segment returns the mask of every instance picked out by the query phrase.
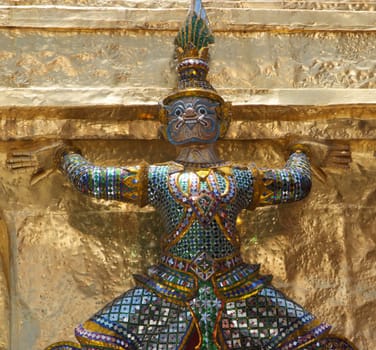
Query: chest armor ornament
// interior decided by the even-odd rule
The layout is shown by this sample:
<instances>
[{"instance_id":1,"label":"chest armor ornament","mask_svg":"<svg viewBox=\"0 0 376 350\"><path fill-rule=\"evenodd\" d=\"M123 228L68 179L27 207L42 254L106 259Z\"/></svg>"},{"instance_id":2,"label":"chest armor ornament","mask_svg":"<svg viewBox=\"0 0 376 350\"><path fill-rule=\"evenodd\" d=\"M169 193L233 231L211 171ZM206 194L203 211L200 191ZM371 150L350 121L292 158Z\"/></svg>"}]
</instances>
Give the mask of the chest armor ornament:
<instances>
[{"instance_id":1,"label":"chest armor ornament","mask_svg":"<svg viewBox=\"0 0 376 350\"><path fill-rule=\"evenodd\" d=\"M169 176L169 191L176 202L180 204L184 209L185 213L181 224L174 233L166 238L167 248L180 240L183 232L186 232L196 219L205 231L213 220L218 224L222 232L233 245L239 243L234 241L235 237L235 225L231 225L225 208L235 199L236 191L235 181L232 175L230 168L226 167L218 168L219 172L215 173L212 169L206 169L193 172L174 173Z\"/></svg>"},{"instance_id":2,"label":"chest armor ornament","mask_svg":"<svg viewBox=\"0 0 376 350\"><path fill-rule=\"evenodd\" d=\"M169 193L174 202L180 205L183 209L183 213L176 228L161 239L164 250L160 264L152 267L148 270L148 276L135 275L136 281L150 290L172 302L184 305L195 297L202 282L208 282L212 285L217 296L225 302L242 299L255 294L266 284L271 280L271 276L259 276L259 265L252 265L244 263L241 258L239 248L239 238L235 225L237 214L240 210L237 203L239 186L233 173L233 167L227 166L187 171L170 164L167 184ZM204 248L194 252L194 257L190 259L183 258L170 252L187 235L197 236L204 232L209 235L213 230L213 225L218 226L219 232L233 247L232 253L219 258L213 258L213 252L208 252Z\"/></svg>"}]
</instances>

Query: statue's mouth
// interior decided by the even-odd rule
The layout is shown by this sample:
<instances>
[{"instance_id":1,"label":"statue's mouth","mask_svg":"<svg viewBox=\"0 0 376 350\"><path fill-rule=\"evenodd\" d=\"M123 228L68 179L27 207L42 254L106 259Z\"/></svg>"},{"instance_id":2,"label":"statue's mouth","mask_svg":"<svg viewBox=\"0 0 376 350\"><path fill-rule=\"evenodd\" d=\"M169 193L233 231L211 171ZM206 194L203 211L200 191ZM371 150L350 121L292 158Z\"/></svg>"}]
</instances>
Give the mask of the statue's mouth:
<instances>
[{"instance_id":1,"label":"statue's mouth","mask_svg":"<svg viewBox=\"0 0 376 350\"><path fill-rule=\"evenodd\" d=\"M205 118L205 116L197 116L198 115L191 117L192 116L186 117L186 116L179 118L179 119L175 126L176 129L180 129L183 125L187 125L189 128L193 128L196 124L199 124L205 127L208 127L209 125L208 121Z\"/></svg>"}]
</instances>

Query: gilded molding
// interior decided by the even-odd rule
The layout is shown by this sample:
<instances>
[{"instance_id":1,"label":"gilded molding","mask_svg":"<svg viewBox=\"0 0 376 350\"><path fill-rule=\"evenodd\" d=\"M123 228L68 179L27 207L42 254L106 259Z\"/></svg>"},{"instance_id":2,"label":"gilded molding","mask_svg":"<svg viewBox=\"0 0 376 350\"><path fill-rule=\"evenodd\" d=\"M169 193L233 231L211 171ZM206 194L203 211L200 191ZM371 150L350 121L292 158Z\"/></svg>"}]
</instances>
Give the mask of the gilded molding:
<instances>
[{"instance_id":1,"label":"gilded molding","mask_svg":"<svg viewBox=\"0 0 376 350\"><path fill-rule=\"evenodd\" d=\"M181 20L185 16L186 10L184 6L159 8L149 7L139 8L131 5L104 7L88 6L38 5L34 5L0 6L0 27L38 28L83 29L114 29L154 31L178 31ZM303 32L310 31L376 31L376 11L355 11L348 7L344 9L331 4L323 11L315 11L316 7L286 2L279 7L271 6L267 3L253 7L249 5L235 4L239 7L220 7L217 3L214 8L207 7L208 14L211 19L213 31L245 32L250 31L299 31Z\"/></svg>"},{"instance_id":2,"label":"gilded molding","mask_svg":"<svg viewBox=\"0 0 376 350\"><path fill-rule=\"evenodd\" d=\"M139 114L141 119L154 119L154 116L148 115L148 109L156 107L161 98L171 91L171 89L155 87L141 88L132 86L111 88L102 86L97 88L87 87L74 87L70 88L56 87L52 88L47 87L14 88L0 87L0 111L7 107L18 108L46 108L53 107L78 109L79 108L88 108L96 106L112 106L115 114L125 105L129 108L142 105L147 110L143 115ZM376 104L376 89L322 89L318 88L290 89L279 89L215 88L225 100L230 100L233 105L252 106L312 106L342 106L351 107L355 105L363 105L371 107Z\"/></svg>"},{"instance_id":3,"label":"gilded molding","mask_svg":"<svg viewBox=\"0 0 376 350\"><path fill-rule=\"evenodd\" d=\"M118 121L114 123L108 123L102 120L77 119L73 120L65 119L59 120L53 119L47 120L39 119L29 120L16 119L12 120L0 120L0 141L6 141L10 140L25 141L32 139L36 141L61 139L66 140L145 140L158 140L160 123L156 121ZM244 140L283 139L286 135L293 134L315 138L319 140L376 140L376 119L357 119L351 118L343 118L308 120L267 120L236 120L232 122L224 138L226 140Z\"/></svg>"}]
</instances>

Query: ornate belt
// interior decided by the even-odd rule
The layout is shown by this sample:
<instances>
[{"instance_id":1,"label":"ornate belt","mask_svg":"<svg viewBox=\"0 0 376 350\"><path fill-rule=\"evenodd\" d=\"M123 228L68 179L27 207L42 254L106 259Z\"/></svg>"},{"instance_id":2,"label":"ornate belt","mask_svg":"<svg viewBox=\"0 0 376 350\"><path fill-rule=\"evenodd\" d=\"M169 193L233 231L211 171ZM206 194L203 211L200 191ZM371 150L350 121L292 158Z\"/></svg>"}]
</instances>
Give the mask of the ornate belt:
<instances>
[{"instance_id":1,"label":"ornate belt","mask_svg":"<svg viewBox=\"0 0 376 350\"><path fill-rule=\"evenodd\" d=\"M175 256L167 255L162 256L161 259L162 263L172 268L182 271L187 272L191 271L195 273L199 278L205 281L209 279L216 273L223 273L229 270L243 262L240 253L226 258L215 259L207 252L203 251L198 253L195 258L191 260L183 259Z\"/></svg>"}]
</instances>

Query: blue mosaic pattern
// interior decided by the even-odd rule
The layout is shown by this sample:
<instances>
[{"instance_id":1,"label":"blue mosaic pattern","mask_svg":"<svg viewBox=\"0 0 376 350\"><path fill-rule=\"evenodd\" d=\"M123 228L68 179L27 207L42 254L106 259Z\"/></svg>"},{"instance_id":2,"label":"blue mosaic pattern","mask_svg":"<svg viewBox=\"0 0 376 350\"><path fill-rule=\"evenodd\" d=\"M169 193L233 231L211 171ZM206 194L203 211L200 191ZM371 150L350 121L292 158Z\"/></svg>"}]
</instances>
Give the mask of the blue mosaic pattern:
<instances>
[{"instance_id":1,"label":"blue mosaic pattern","mask_svg":"<svg viewBox=\"0 0 376 350\"><path fill-rule=\"evenodd\" d=\"M263 174L263 183L265 187L265 191L261 195L260 204L265 205L284 203L286 203L300 200L307 196L311 188L311 172L308 157L303 153L293 153L289 158L284 169L261 169Z\"/></svg>"},{"instance_id":2,"label":"blue mosaic pattern","mask_svg":"<svg viewBox=\"0 0 376 350\"><path fill-rule=\"evenodd\" d=\"M68 154L64 156L62 164L62 169L68 176L73 185L82 193L100 199L126 201L137 203L141 202L140 193L140 170L143 168L139 166L131 167L102 167L96 166L88 162L80 154Z\"/></svg>"},{"instance_id":3,"label":"blue mosaic pattern","mask_svg":"<svg viewBox=\"0 0 376 350\"><path fill-rule=\"evenodd\" d=\"M215 258L225 257L237 251L238 247L234 246L232 239L238 239L235 225L237 216L241 210L248 207L253 196L252 183L252 173L246 168L234 168L230 176L224 175L221 170L207 174L207 178L202 179L193 172L171 172L171 168L175 171L174 162L163 166L155 167L151 166L149 172L149 200L163 216L166 234L165 244L170 247L169 251L172 255L187 259L193 259L199 252L203 250L209 253Z\"/></svg>"},{"instance_id":4,"label":"blue mosaic pattern","mask_svg":"<svg viewBox=\"0 0 376 350\"><path fill-rule=\"evenodd\" d=\"M288 299L281 293L270 287L263 289L256 295L245 300L241 300L232 302L226 304L224 315L221 322L223 334L226 344L229 349L240 349L244 350L259 349L275 349L280 342L284 339L304 325L312 321L314 317L297 304Z\"/></svg>"},{"instance_id":5,"label":"blue mosaic pattern","mask_svg":"<svg viewBox=\"0 0 376 350\"><path fill-rule=\"evenodd\" d=\"M113 330L118 334L136 349L142 349L147 350L152 349L157 350L178 349L185 338L191 326L192 321L192 317L189 311L185 308L162 299L143 288L134 288L118 298L104 308L91 318L92 321L106 328Z\"/></svg>"}]
</instances>

